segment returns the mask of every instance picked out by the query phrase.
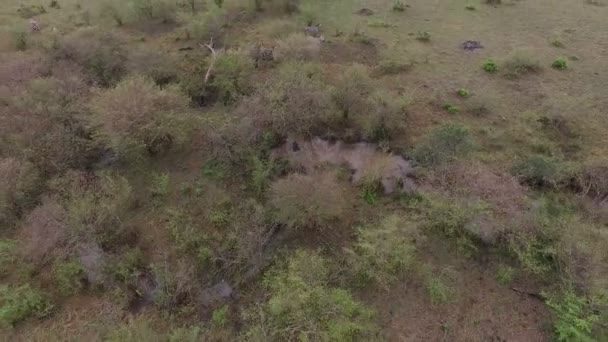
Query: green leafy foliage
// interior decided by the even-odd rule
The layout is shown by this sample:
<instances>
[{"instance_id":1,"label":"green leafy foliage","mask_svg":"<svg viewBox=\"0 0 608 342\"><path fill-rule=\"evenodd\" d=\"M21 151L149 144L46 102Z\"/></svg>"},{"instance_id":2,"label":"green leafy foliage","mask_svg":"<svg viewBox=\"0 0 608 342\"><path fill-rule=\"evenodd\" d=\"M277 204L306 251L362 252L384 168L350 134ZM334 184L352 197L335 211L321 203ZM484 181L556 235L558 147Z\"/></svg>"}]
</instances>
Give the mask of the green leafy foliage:
<instances>
[{"instance_id":1,"label":"green leafy foliage","mask_svg":"<svg viewBox=\"0 0 608 342\"><path fill-rule=\"evenodd\" d=\"M326 260L316 253L299 250L288 261L286 267L278 267L273 270L265 277L264 282L270 294L270 298L263 306L248 313L249 326L245 334L246 339L255 341L268 340L337 341L366 340L373 336L377 329L374 323L372 311L356 300L352 296L347 290L331 287L329 283L330 271Z\"/></svg>"},{"instance_id":2,"label":"green leafy foliage","mask_svg":"<svg viewBox=\"0 0 608 342\"><path fill-rule=\"evenodd\" d=\"M540 72L542 69L540 64L537 59L526 53L521 52L517 52L512 55L503 63L504 73L507 78L515 79L530 74L534 74Z\"/></svg>"},{"instance_id":3,"label":"green leafy foliage","mask_svg":"<svg viewBox=\"0 0 608 342\"><path fill-rule=\"evenodd\" d=\"M107 140L109 144L124 160L135 163L144 160L148 156L159 154L184 141L188 135L188 118L187 111L189 100L175 87L160 88L150 79L139 76L135 76L124 80L112 88L99 93L93 101L91 108L94 114L93 121L100 126L99 132L101 137Z\"/></svg>"},{"instance_id":4,"label":"green leafy foliage","mask_svg":"<svg viewBox=\"0 0 608 342\"><path fill-rule=\"evenodd\" d=\"M66 223L70 230L69 234L78 241L98 244L105 248L114 247L121 244L126 232L123 220L133 204L133 195L131 186L125 178L104 171L82 183L82 174L70 174L69 176L57 179L51 185L59 192L62 204L66 212Z\"/></svg>"},{"instance_id":5,"label":"green leafy foliage","mask_svg":"<svg viewBox=\"0 0 608 342\"><path fill-rule=\"evenodd\" d=\"M143 255L141 250L137 248L127 250L124 254L114 256L113 260L106 266L106 273L110 275L115 280L123 284L131 284L135 279L138 273L144 267L143 259Z\"/></svg>"},{"instance_id":6,"label":"green leafy foliage","mask_svg":"<svg viewBox=\"0 0 608 342\"><path fill-rule=\"evenodd\" d=\"M437 274L431 274L427 275L426 283L426 287L430 300L433 305L437 305L446 303L450 302L454 300L456 294L454 290L449 284L449 280L444 273L441 272Z\"/></svg>"},{"instance_id":7,"label":"green leafy foliage","mask_svg":"<svg viewBox=\"0 0 608 342\"><path fill-rule=\"evenodd\" d=\"M3 286L0 290L0 326L12 326L25 319L33 316L41 318L47 316L51 311L53 307L44 294L40 290L33 288L27 284L19 287L13 287Z\"/></svg>"},{"instance_id":8,"label":"green leafy foliage","mask_svg":"<svg viewBox=\"0 0 608 342\"><path fill-rule=\"evenodd\" d=\"M489 73L496 73L498 70L498 66L494 60L492 59L488 59L483 62L482 66L485 71Z\"/></svg>"},{"instance_id":9,"label":"green leafy foliage","mask_svg":"<svg viewBox=\"0 0 608 342\"><path fill-rule=\"evenodd\" d=\"M76 31L65 36L60 40L57 48L54 52L55 59L62 59L74 62L82 67L91 80L105 87L114 85L123 77L126 72L127 53L121 43L122 41L115 33L103 31L91 28L85 28Z\"/></svg>"},{"instance_id":10,"label":"green leafy foliage","mask_svg":"<svg viewBox=\"0 0 608 342\"><path fill-rule=\"evenodd\" d=\"M555 317L554 324L556 337L557 341L563 342L586 341L594 341L591 335L594 324L598 321L599 316L592 311L584 297L577 296L570 288L562 294L559 298L554 297L547 300L547 304L551 310Z\"/></svg>"},{"instance_id":11,"label":"green leafy foliage","mask_svg":"<svg viewBox=\"0 0 608 342\"><path fill-rule=\"evenodd\" d=\"M471 96L471 93L469 89L465 88L461 88L457 90L457 95L463 98L467 98Z\"/></svg>"},{"instance_id":12,"label":"green leafy foliage","mask_svg":"<svg viewBox=\"0 0 608 342\"><path fill-rule=\"evenodd\" d=\"M416 161L424 165L435 165L447 162L464 156L472 150L474 146L473 140L467 128L459 124L445 124L434 130L425 140L414 149L413 154Z\"/></svg>"},{"instance_id":13,"label":"green leafy foliage","mask_svg":"<svg viewBox=\"0 0 608 342\"><path fill-rule=\"evenodd\" d=\"M241 96L247 95L251 93L252 89L250 78L253 68L253 63L250 58L242 54L232 53L226 53L219 56L214 65L213 73L213 77L210 83L211 91L217 94L218 99L225 105L233 103L238 100Z\"/></svg>"},{"instance_id":14,"label":"green leafy foliage","mask_svg":"<svg viewBox=\"0 0 608 342\"><path fill-rule=\"evenodd\" d=\"M222 327L226 325L228 321L228 306L225 305L220 308L213 311L211 320L215 326L220 327Z\"/></svg>"},{"instance_id":15,"label":"green leafy foliage","mask_svg":"<svg viewBox=\"0 0 608 342\"><path fill-rule=\"evenodd\" d=\"M406 4L401 0L394 0L392 8L392 10L397 12L401 12L405 11L406 7Z\"/></svg>"},{"instance_id":16,"label":"green leafy foliage","mask_svg":"<svg viewBox=\"0 0 608 342\"><path fill-rule=\"evenodd\" d=\"M152 174L152 183L150 186L150 192L152 196L152 200L153 204L157 207L161 206L164 201L169 193L169 180L170 182L169 175L166 173Z\"/></svg>"},{"instance_id":17,"label":"green leafy foliage","mask_svg":"<svg viewBox=\"0 0 608 342\"><path fill-rule=\"evenodd\" d=\"M200 226L196 224L188 214L182 211L175 209L169 210L168 228L178 251L191 255L202 266L207 265L213 255L213 253L209 246L209 239L207 235Z\"/></svg>"},{"instance_id":18,"label":"green leafy foliage","mask_svg":"<svg viewBox=\"0 0 608 342\"><path fill-rule=\"evenodd\" d=\"M512 267L504 265L500 265L497 270L496 275L496 279L499 284L505 286L509 285L513 280L514 275L516 270Z\"/></svg>"},{"instance_id":19,"label":"green leafy foliage","mask_svg":"<svg viewBox=\"0 0 608 342\"><path fill-rule=\"evenodd\" d=\"M255 125L259 127L261 131L270 131L279 135L284 136L291 134L310 136L327 124L333 113L333 105L331 99L331 90L322 79L318 65L298 62L289 62L282 64L277 74L262 87L258 93L248 98L242 102L240 108L243 115L253 119Z\"/></svg>"},{"instance_id":20,"label":"green leafy foliage","mask_svg":"<svg viewBox=\"0 0 608 342\"><path fill-rule=\"evenodd\" d=\"M23 28L14 28L11 32L11 36L14 48L20 51L25 51L28 47L28 43L29 39L28 34Z\"/></svg>"},{"instance_id":21,"label":"green leafy foliage","mask_svg":"<svg viewBox=\"0 0 608 342\"><path fill-rule=\"evenodd\" d=\"M40 173L35 166L31 163L12 158L0 159L0 227L11 227L20 217L24 212L34 206L38 195L41 181L41 177Z\"/></svg>"},{"instance_id":22,"label":"green leafy foliage","mask_svg":"<svg viewBox=\"0 0 608 342\"><path fill-rule=\"evenodd\" d=\"M559 172L558 165L553 159L540 155L533 155L521 161L514 166L512 172L523 180L527 184L538 187L549 186L555 186L559 180L560 176Z\"/></svg>"},{"instance_id":23,"label":"green leafy foliage","mask_svg":"<svg viewBox=\"0 0 608 342\"><path fill-rule=\"evenodd\" d=\"M455 114L459 112L461 110L456 105L450 104L445 104L443 107L447 112L451 114Z\"/></svg>"},{"instance_id":24,"label":"green leafy foliage","mask_svg":"<svg viewBox=\"0 0 608 342\"><path fill-rule=\"evenodd\" d=\"M415 39L422 42L429 42L431 39L431 35L429 32L425 31L417 31Z\"/></svg>"},{"instance_id":25,"label":"green leafy foliage","mask_svg":"<svg viewBox=\"0 0 608 342\"><path fill-rule=\"evenodd\" d=\"M17 259L16 252L16 244L13 240L0 239L0 277L6 274L10 269L12 265Z\"/></svg>"},{"instance_id":26,"label":"green leafy foliage","mask_svg":"<svg viewBox=\"0 0 608 342\"><path fill-rule=\"evenodd\" d=\"M284 179L280 179L271 184L270 195L270 202L275 211L276 219L280 222L285 224L292 229L310 228L315 229L328 229L333 223L338 223L346 218L348 206L348 201L346 191L342 184L338 182L332 173L328 172L311 175L291 174Z\"/></svg>"},{"instance_id":27,"label":"green leafy foliage","mask_svg":"<svg viewBox=\"0 0 608 342\"><path fill-rule=\"evenodd\" d=\"M555 60L554 61L551 66L555 69L560 70L566 70L568 67L568 63L566 58L564 57L560 57Z\"/></svg>"},{"instance_id":28,"label":"green leafy foliage","mask_svg":"<svg viewBox=\"0 0 608 342\"><path fill-rule=\"evenodd\" d=\"M85 274L82 265L76 260L61 262L55 265L54 275L56 286L63 295L67 296L75 294L84 288L84 282Z\"/></svg>"},{"instance_id":29,"label":"green leafy foliage","mask_svg":"<svg viewBox=\"0 0 608 342\"><path fill-rule=\"evenodd\" d=\"M386 288L393 281L399 278L413 263L416 249L415 240L422 238L415 225L396 215L391 215L383 219L379 223L362 226L357 229L357 240L352 249L347 250L349 261L349 270L355 277L356 281L362 285L373 284Z\"/></svg>"}]
</instances>

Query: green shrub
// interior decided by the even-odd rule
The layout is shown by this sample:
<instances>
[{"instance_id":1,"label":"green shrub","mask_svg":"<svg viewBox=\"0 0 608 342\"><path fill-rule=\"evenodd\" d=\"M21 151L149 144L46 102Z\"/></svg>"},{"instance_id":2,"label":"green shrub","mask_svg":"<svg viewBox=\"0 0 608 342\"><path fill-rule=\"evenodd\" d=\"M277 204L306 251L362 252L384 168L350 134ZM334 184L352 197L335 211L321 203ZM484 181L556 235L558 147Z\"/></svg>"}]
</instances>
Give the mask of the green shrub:
<instances>
[{"instance_id":1,"label":"green shrub","mask_svg":"<svg viewBox=\"0 0 608 342\"><path fill-rule=\"evenodd\" d=\"M11 36L13 43L14 48L20 51L25 51L28 47L28 41L29 39L28 34L26 30L22 28L16 28L11 31Z\"/></svg>"},{"instance_id":2,"label":"green shrub","mask_svg":"<svg viewBox=\"0 0 608 342\"><path fill-rule=\"evenodd\" d=\"M330 119L334 109L331 100L331 90L321 78L320 70L317 65L305 63L297 63L291 62L282 64L277 74L264 85L259 88L259 92L241 102L238 112L241 116L253 121L254 125L258 127L260 132L269 131L280 136L286 136L290 134L310 136L321 129L326 129L326 124Z\"/></svg>"},{"instance_id":3,"label":"green shrub","mask_svg":"<svg viewBox=\"0 0 608 342\"><path fill-rule=\"evenodd\" d=\"M0 159L0 227L10 227L29 209L35 206L41 181L40 174L34 165L30 163L11 158Z\"/></svg>"},{"instance_id":4,"label":"green shrub","mask_svg":"<svg viewBox=\"0 0 608 342\"><path fill-rule=\"evenodd\" d=\"M541 67L539 62L535 58L524 53L518 52L509 57L503 64L504 73L507 78L511 78L513 79L521 77L528 74L532 74L540 72L542 68Z\"/></svg>"},{"instance_id":5,"label":"green shrub","mask_svg":"<svg viewBox=\"0 0 608 342\"><path fill-rule=\"evenodd\" d=\"M169 183L170 181L169 174L165 173L152 174L152 183L150 186L150 191L152 199L153 204L156 208L162 205L169 193Z\"/></svg>"},{"instance_id":6,"label":"green shrub","mask_svg":"<svg viewBox=\"0 0 608 342\"><path fill-rule=\"evenodd\" d=\"M223 37L224 28L230 24L228 17L227 17L225 9L215 7L208 10L203 14L200 14L193 18L186 26L186 32L190 38L200 42L209 42L212 37L216 41Z\"/></svg>"},{"instance_id":7,"label":"green shrub","mask_svg":"<svg viewBox=\"0 0 608 342\"><path fill-rule=\"evenodd\" d=\"M220 308L213 311L211 320L215 326L220 327L222 327L226 325L228 321L228 307L229 306L225 305Z\"/></svg>"},{"instance_id":8,"label":"green shrub","mask_svg":"<svg viewBox=\"0 0 608 342\"><path fill-rule=\"evenodd\" d=\"M445 109L448 113L453 114L455 114L459 112L460 111L459 107L456 106L451 104L445 104L444 106L443 104L443 109Z\"/></svg>"},{"instance_id":9,"label":"green shrub","mask_svg":"<svg viewBox=\"0 0 608 342\"><path fill-rule=\"evenodd\" d=\"M376 91L377 85L371 77L369 69L365 65L353 64L344 70L337 78L332 96L334 103L341 112L344 125L350 128L349 133L354 135L353 140L381 141L403 132L406 128L406 101L402 96L389 92Z\"/></svg>"},{"instance_id":10,"label":"green shrub","mask_svg":"<svg viewBox=\"0 0 608 342\"><path fill-rule=\"evenodd\" d=\"M85 275L83 266L76 260L67 261L56 264L54 270L54 277L56 285L59 290L63 295L67 296L75 294L82 290L84 286Z\"/></svg>"},{"instance_id":11,"label":"green shrub","mask_svg":"<svg viewBox=\"0 0 608 342\"><path fill-rule=\"evenodd\" d=\"M367 98L374 92L375 84L370 75L370 72L366 65L359 64L352 64L340 73L336 81L336 86L333 90L333 99L339 109L345 118L367 115L370 106Z\"/></svg>"},{"instance_id":12,"label":"green shrub","mask_svg":"<svg viewBox=\"0 0 608 342\"><path fill-rule=\"evenodd\" d=\"M313 61L318 60L320 53L322 43L320 39L308 36L301 33L293 33L284 38L280 39L277 43L274 53L275 60L280 61Z\"/></svg>"},{"instance_id":13,"label":"green shrub","mask_svg":"<svg viewBox=\"0 0 608 342\"><path fill-rule=\"evenodd\" d=\"M190 100L176 88L172 87L159 88L152 80L139 76L135 76L122 81L113 88L100 92L92 101L93 121L100 126L99 136L107 140L109 144L124 160L135 163L145 160L147 156L165 152L175 145L178 145L186 139L189 131L187 109Z\"/></svg>"},{"instance_id":14,"label":"green shrub","mask_svg":"<svg viewBox=\"0 0 608 342\"><path fill-rule=\"evenodd\" d=\"M196 287L197 279L195 273L195 269L193 265L182 260L175 264L170 264L166 261L151 265L151 271L156 284L156 288L153 293L153 301L159 308L170 311L175 310L177 306L192 299L191 295Z\"/></svg>"},{"instance_id":15,"label":"green shrub","mask_svg":"<svg viewBox=\"0 0 608 342\"><path fill-rule=\"evenodd\" d=\"M470 11L475 11L477 9L475 5L471 4L467 4L465 7L465 9L469 10Z\"/></svg>"},{"instance_id":16,"label":"green shrub","mask_svg":"<svg viewBox=\"0 0 608 342\"><path fill-rule=\"evenodd\" d=\"M405 11L406 7L406 4L401 0L394 0L392 8L392 10L397 12L401 12Z\"/></svg>"},{"instance_id":17,"label":"green shrub","mask_svg":"<svg viewBox=\"0 0 608 342\"><path fill-rule=\"evenodd\" d=\"M496 275L496 279L499 284L505 286L510 285L513 280L514 275L516 270L512 267L504 265L500 265L497 270Z\"/></svg>"},{"instance_id":18,"label":"green shrub","mask_svg":"<svg viewBox=\"0 0 608 342\"><path fill-rule=\"evenodd\" d=\"M563 42L559 39L559 38L555 37L551 39L550 38L550 42L551 46L559 48L563 48L564 46Z\"/></svg>"},{"instance_id":19,"label":"green shrub","mask_svg":"<svg viewBox=\"0 0 608 342\"><path fill-rule=\"evenodd\" d=\"M22 17L20 18L28 19L37 16L41 14L47 13L46 9L41 5L30 5L20 4L19 8L17 9L17 13Z\"/></svg>"},{"instance_id":20,"label":"green shrub","mask_svg":"<svg viewBox=\"0 0 608 342\"><path fill-rule=\"evenodd\" d=\"M426 287L430 300L433 305L448 303L453 301L456 294L455 291L448 283L449 282L444 273L440 273L438 274L428 274L426 281Z\"/></svg>"},{"instance_id":21,"label":"green shrub","mask_svg":"<svg viewBox=\"0 0 608 342\"><path fill-rule=\"evenodd\" d=\"M221 54L215 63L213 71L213 77L210 83L211 92L215 93L218 98L223 104L227 105L235 102L242 96L252 93L252 87L250 77L253 70L253 62L246 56L242 54L231 53Z\"/></svg>"},{"instance_id":22,"label":"green shrub","mask_svg":"<svg viewBox=\"0 0 608 342\"><path fill-rule=\"evenodd\" d=\"M168 0L128 0L127 4L127 8L131 14L131 16L135 21L140 20L160 20L164 23L174 22L177 10L176 2Z\"/></svg>"},{"instance_id":23,"label":"green shrub","mask_svg":"<svg viewBox=\"0 0 608 342\"><path fill-rule=\"evenodd\" d=\"M169 342L200 342L202 339L202 331L200 327L196 326L192 326L190 327L183 327L174 329L170 332L169 337Z\"/></svg>"},{"instance_id":24,"label":"green shrub","mask_svg":"<svg viewBox=\"0 0 608 342\"><path fill-rule=\"evenodd\" d=\"M139 74L151 78L160 86L164 86L177 80L178 74L178 69L176 59L171 55L163 51L142 44L142 46L134 49L128 54L127 69L130 74Z\"/></svg>"},{"instance_id":25,"label":"green shrub","mask_svg":"<svg viewBox=\"0 0 608 342\"><path fill-rule=\"evenodd\" d=\"M61 203L65 210L65 220L68 227L70 237L77 241L98 244L103 248L114 248L122 243L126 233L126 228L123 223L133 204L133 194L131 186L125 178L104 172L83 182L84 176L78 173L70 174L65 177L57 179L52 182L51 187L61 198Z\"/></svg>"},{"instance_id":26,"label":"green shrub","mask_svg":"<svg viewBox=\"0 0 608 342\"><path fill-rule=\"evenodd\" d=\"M567 61L568 60L564 57L558 57L552 64L553 69L564 70L568 68Z\"/></svg>"},{"instance_id":27,"label":"green shrub","mask_svg":"<svg viewBox=\"0 0 608 342\"><path fill-rule=\"evenodd\" d=\"M417 31L415 39L422 42L429 42L431 39L431 35L429 32L425 31Z\"/></svg>"},{"instance_id":28,"label":"green shrub","mask_svg":"<svg viewBox=\"0 0 608 342\"><path fill-rule=\"evenodd\" d=\"M13 263L17 261L16 248L16 244L13 240L0 239L0 278L5 275L6 275L13 265Z\"/></svg>"},{"instance_id":29,"label":"green shrub","mask_svg":"<svg viewBox=\"0 0 608 342\"><path fill-rule=\"evenodd\" d=\"M457 90L457 95L463 98L467 98L471 96L471 93L469 89L465 88L461 88Z\"/></svg>"},{"instance_id":30,"label":"green shrub","mask_svg":"<svg viewBox=\"0 0 608 342\"><path fill-rule=\"evenodd\" d=\"M32 316L41 317L47 316L52 311L52 306L41 291L33 288L27 284L19 287L11 287L3 286L0 290L0 326L11 326Z\"/></svg>"},{"instance_id":31,"label":"green shrub","mask_svg":"<svg viewBox=\"0 0 608 342\"><path fill-rule=\"evenodd\" d=\"M558 165L554 160L541 155L533 155L521 161L514 166L512 170L513 174L519 177L524 182L529 185L538 187L549 186L556 186L559 180L559 172Z\"/></svg>"},{"instance_id":32,"label":"green shrub","mask_svg":"<svg viewBox=\"0 0 608 342\"><path fill-rule=\"evenodd\" d=\"M355 276L357 281L363 285L370 283L386 288L392 281L396 280L410 267L414 260L416 248L415 241L420 238L417 227L396 215L392 215L383 219L377 224L366 225L357 229L357 240L352 250L347 250L349 261L349 271Z\"/></svg>"},{"instance_id":33,"label":"green shrub","mask_svg":"<svg viewBox=\"0 0 608 342\"><path fill-rule=\"evenodd\" d=\"M193 256L200 266L207 266L213 255L212 251L209 246L209 239L201 226L196 224L188 214L178 210L170 210L169 213L168 228L176 247L178 251Z\"/></svg>"},{"instance_id":34,"label":"green shrub","mask_svg":"<svg viewBox=\"0 0 608 342\"><path fill-rule=\"evenodd\" d=\"M570 288L562 294L559 298L555 297L549 298L546 302L554 316L554 324L556 340L561 342L580 341L595 341L592 337L592 332L594 324L599 320L599 316L593 312L585 298L577 296Z\"/></svg>"},{"instance_id":35,"label":"green shrub","mask_svg":"<svg viewBox=\"0 0 608 342\"><path fill-rule=\"evenodd\" d=\"M375 205L377 202L383 191L382 184L377 180L373 179L369 179L362 183L361 188L361 196L364 201L365 202L370 205Z\"/></svg>"},{"instance_id":36,"label":"green shrub","mask_svg":"<svg viewBox=\"0 0 608 342\"><path fill-rule=\"evenodd\" d=\"M215 3L217 7L222 8L224 0L214 0L214 4Z\"/></svg>"},{"instance_id":37,"label":"green shrub","mask_svg":"<svg viewBox=\"0 0 608 342\"><path fill-rule=\"evenodd\" d=\"M498 71L498 66L495 61L491 59L488 59L484 61L482 66L485 71L489 73L494 73Z\"/></svg>"},{"instance_id":38,"label":"green shrub","mask_svg":"<svg viewBox=\"0 0 608 342\"><path fill-rule=\"evenodd\" d=\"M285 178L277 180L271 185L270 194L270 202L275 211L277 220L293 229L302 228L325 229L331 227L332 223L342 222L347 214L348 201L345 189L331 172L308 175L298 174L290 174Z\"/></svg>"},{"instance_id":39,"label":"green shrub","mask_svg":"<svg viewBox=\"0 0 608 342\"><path fill-rule=\"evenodd\" d=\"M424 142L414 148L413 155L416 161L424 165L434 165L447 162L464 156L472 150L474 146L473 140L467 128L459 124L446 124L436 129L426 138Z\"/></svg>"},{"instance_id":40,"label":"green shrub","mask_svg":"<svg viewBox=\"0 0 608 342\"><path fill-rule=\"evenodd\" d=\"M251 184L255 193L260 196L265 193L273 177L281 173L285 169L285 165L273 158L264 159L258 156L253 156L251 160L252 161L251 174Z\"/></svg>"},{"instance_id":41,"label":"green shrub","mask_svg":"<svg viewBox=\"0 0 608 342\"><path fill-rule=\"evenodd\" d=\"M371 20L368 22L368 26L374 28L387 28L391 27L391 24L383 20L375 19L376 20Z\"/></svg>"},{"instance_id":42,"label":"green shrub","mask_svg":"<svg viewBox=\"0 0 608 342\"><path fill-rule=\"evenodd\" d=\"M373 320L373 312L362 304L355 300L348 291L342 289L330 287L328 283L330 274L327 261L315 253L298 250L288 261L286 267L276 268L266 275L264 283L268 289L270 296L269 300L258 310L254 309L246 313L249 324L244 337L248 340L260 341L267 340L338 341L367 340L373 337L377 329Z\"/></svg>"},{"instance_id":43,"label":"green shrub","mask_svg":"<svg viewBox=\"0 0 608 342\"><path fill-rule=\"evenodd\" d=\"M106 266L106 274L116 281L123 284L132 284L140 271L144 267L143 254L141 250L137 248L132 248L121 254L115 255L111 261Z\"/></svg>"},{"instance_id":44,"label":"green shrub","mask_svg":"<svg viewBox=\"0 0 608 342\"><path fill-rule=\"evenodd\" d=\"M123 76L126 72L127 53L122 44L122 40L114 33L94 28L84 28L71 33L65 36L60 40L57 48L54 52L55 59L64 59L72 61L81 66L92 81L104 87L110 86L116 84Z\"/></svg>"},{"instance_id":45,"label":"green shrub","mask_svg":"<svg viewBox=\"0 0 608 342\"><path fill-rule=\"evenodd\" d=\"M413 66L413 63L406 61L401 60L401 58L396 58L392 56L387 56L380 60L378 64L374 70L374 76L379 77L377 76L393 75L403 73L411 70Z\"/></svg>"}]
</instances>

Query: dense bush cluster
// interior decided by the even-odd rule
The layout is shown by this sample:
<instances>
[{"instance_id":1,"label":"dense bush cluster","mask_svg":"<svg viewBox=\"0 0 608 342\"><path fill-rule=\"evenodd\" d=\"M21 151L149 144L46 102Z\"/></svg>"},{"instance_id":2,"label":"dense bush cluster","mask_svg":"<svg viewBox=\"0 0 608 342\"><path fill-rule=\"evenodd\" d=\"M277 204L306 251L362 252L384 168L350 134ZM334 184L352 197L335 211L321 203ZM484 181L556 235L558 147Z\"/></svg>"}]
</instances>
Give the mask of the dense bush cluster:
<instances>
[{"instance_id":1,"label":"dense bush cluster","mask_svg":"<svg viewBox=\"0 0 608 342\"><path fill-rule=\"evenodd\" d=\"M478 308L475 290L491 299L521 295L525 286L540 301L504 311L538 314L538 329L550 315L556 341L604 340L608 315L608 208L608 165L603 157L601 106L571 100L577 86L548 86L538 90L534 82L594 70L575 66L579 57L533 56L519 51L503 58L473 57L472 76L428 77L427 72L451 72L454 65L439 67L436 63L458 58L459 54L440 52L447 39L433 26L409 28L410 38L421 42L404 48L390 31L401 29L410 7L401 0L373 10L351 2L320 3L304 0L106 0L65 4L54 0L48 4L24 4L0 16L0 55L0 336L13 340L60 340L65 338L116 341L368 341L401 339L456 340L471 339L470 331L486 331L486 324L469 330L468 305ZM436 326L421 316L424 331L415 338L400 331L402 305L416 315L443 316ZM548 95L556 89L569 89L558 97ZM544 64L562 72L541 72ZM592 94L583 98L590 103L598 98Z\"/></svg>"}]
</instances>

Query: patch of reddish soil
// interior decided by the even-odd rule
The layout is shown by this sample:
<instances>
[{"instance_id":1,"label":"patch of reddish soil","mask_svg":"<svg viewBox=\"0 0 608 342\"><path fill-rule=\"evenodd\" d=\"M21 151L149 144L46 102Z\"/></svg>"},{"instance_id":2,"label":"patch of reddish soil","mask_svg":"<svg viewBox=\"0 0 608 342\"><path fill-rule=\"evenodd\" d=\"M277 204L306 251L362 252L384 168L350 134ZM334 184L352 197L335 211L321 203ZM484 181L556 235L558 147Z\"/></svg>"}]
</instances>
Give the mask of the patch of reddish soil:
<instances>
[{"instance_id":1,"label":"patch of reddish soil","mask_svg":"<svg viewBox=\"0 0 608 342\"><path fill-rule=\"evenodd\" d=\"M353 43L346 42L335 40L322 44L320 55L320 59L322 63L331 64L337 63L341 64L358 63L370 65L375 65L378 60L378 54L377 49L373 44Z\"/></svg>"}]
</instances>

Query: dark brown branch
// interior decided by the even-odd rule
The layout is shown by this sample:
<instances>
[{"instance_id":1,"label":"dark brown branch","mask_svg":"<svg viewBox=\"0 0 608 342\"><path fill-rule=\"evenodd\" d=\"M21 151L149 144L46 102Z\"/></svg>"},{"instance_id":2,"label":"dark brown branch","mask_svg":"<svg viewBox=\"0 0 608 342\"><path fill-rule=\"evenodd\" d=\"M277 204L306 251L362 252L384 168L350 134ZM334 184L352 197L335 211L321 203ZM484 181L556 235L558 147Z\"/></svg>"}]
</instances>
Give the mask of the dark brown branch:
<instances>
[{"instance_id":1,"label":"dark brown branch","mask_svg":"<svg viewBox=\"0 0 608 342\"><path fill-rule=\"evenodd\" d=\"M533 292L530 292L519 289L512 287L511 286L511 290L521 294L524 294L530 296L539 300L544 301L546 300L546 297L541 294Z\"/></svg>"}]
</instances>

